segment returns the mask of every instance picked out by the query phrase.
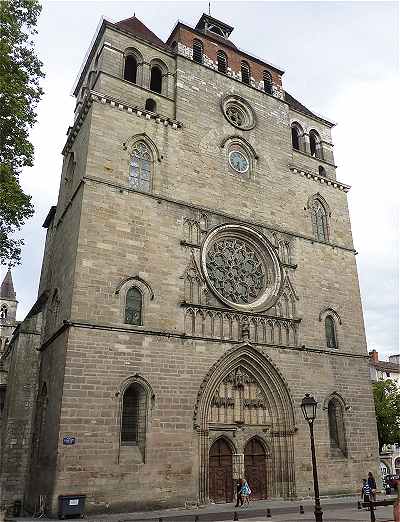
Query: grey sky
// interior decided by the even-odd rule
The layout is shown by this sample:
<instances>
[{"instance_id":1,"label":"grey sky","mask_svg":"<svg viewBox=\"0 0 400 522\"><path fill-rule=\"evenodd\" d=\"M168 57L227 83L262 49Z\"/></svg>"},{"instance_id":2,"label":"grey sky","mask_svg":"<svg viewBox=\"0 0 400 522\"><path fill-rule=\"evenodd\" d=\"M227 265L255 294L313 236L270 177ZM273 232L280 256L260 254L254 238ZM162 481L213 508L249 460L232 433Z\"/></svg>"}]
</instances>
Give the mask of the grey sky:
<instances>
[{"instance_id":1,"label":"grey sky","mask_svg":"<svg viewBox=\"0 0 400 522\"><path fill-rule=\"evenodd\" d=\"M225 2L211 2L211 14L235 27L231 38L240 48L285 69L284 87L309 108L337 122L333 135L338 180L352 185L349 200L357 258L369 349L376 348L382 356L398 351L399 314L398 227L398 200L397 162L392 152L397 150L397 123L393 113L398 97L397 73L398 69L398 4L394 2ZM71 88L101 16L116 20L135 15L165 41L178 18L192 26L208 8L208 2L54 2L44 2L38 30L37 49L47 75L43 85L46 93L39 107L38 123L31 135L37 152L35 166L23 172L22 181L24 188L33 196L36 213L23 230L25 242L22 265L12 271L19 302L18 318L22 319L35 301L46 232L41 227L51 205L56 203L61 165L61 150L66 138L65 132L73 117L74 100L70 96Z\"/></svg>"}]
</instances>

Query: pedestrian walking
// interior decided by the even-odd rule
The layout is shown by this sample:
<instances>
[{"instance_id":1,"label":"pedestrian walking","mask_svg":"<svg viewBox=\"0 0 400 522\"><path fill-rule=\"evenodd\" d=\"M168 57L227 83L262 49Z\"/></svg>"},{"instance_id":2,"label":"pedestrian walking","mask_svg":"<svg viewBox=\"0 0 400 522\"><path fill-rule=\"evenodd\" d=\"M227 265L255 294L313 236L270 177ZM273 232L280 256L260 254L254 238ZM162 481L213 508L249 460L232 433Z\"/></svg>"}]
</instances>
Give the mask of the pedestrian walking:
<instances>
[{"instance_id":1,"label":"pedestrian walking","mask_svg":"<svg viewBox=\"0 0 400 522\"><path fill-rule=\"evenodd\" d=\"M376 501L376 492L377 488L375 479L372 473L373 472L369 472L367 481L369 488L370 486L371 494L371 499L374 501Z\"/></svg>"},{"instance_id":2,"label":"pedestrian walking","mask_svg":"<svg viewBox=\"0 0 400 522\"><path fill-rule=\"evenodd\" d=\"M361 491L361 498L363 498L363 502L370 502L371 498L371 489L368 483L367 479L363 479L363 483Z\"/></svg>"},{"instance_id":3,"label":"pedestrian walking","mask_svg":"<svg viewBox=\"0 0 400 522\"><path fill-rule=\"evenodd\" d=\"M242 505L243 507L243 502L242 489L243 481L240 477L237 481L236 486L236 506L234 507L239 507L239 502L241 507Z\"/></svg>"},{"instance_id":4,"label":"pedestrian walking","mask_svg":"<svg viewBox=\"0 0 400 522\"><path fill-rule=\"evenodd\" d=\"M242 490L241 488L243 500L244 505L249 505L249 500L251 492L251 490L246 479L243 479Z\"/></svg>"}]
</instances>

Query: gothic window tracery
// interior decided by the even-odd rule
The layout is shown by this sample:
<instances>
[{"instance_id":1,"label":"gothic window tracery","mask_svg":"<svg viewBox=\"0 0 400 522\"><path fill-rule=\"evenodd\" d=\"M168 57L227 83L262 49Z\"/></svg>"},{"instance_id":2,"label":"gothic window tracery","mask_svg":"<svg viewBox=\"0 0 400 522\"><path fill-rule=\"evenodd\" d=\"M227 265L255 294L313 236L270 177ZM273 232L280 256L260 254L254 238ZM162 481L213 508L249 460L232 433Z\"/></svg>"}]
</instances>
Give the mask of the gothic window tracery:
<instances>
[{"instance_id":1,"label":"gothic window tracery","mask_svg":"<svg viewBox=\"0 0 400 522\"><path fill-rule=\"evenodd\" d=\"M214 242L214 243L207 253L206 263L210 279L216 290L229 300L235 303L246 304L250 303L257 299L263 291L268 282L265 267L259 255L250 244L243 240L238 238L227 239L223 238Z\"/></svg>"},{"instance_id":2,"label":"gothic window tracery","mask_svg":"<svg viewBox=\"0 0 400 522\"><path fill-rule=\"evenodd\" d=\"M139 141L133 146L130 163L129 184L134 188L145 192L149 192L151 188L153 161L153 157L151 151L144 141Z\"/></svg>"},{"instance_id":3,"label":"gothic window tracery","mask_svg":"<svg viewBox=\"0 0 400 522\"><path fill-rule=\"evenodd\" d=\"M125 315L125 323L138 326L142 326L142 316L143 298L142 294L139 289L133 286L134 287L129 288L126 294Z\"/></svg>"},{"instance_id":4,"label":"gothic window tracery","mask_svg":"<svg viewBox=\"0 0 400 522\"><path fill-rule=\"evenodd\" d=\"M226 118L233 126L243 130L249 130L255 127L255 115L253 110L249 103L242 98L235 95L228 95L222 101L222 110Z\"/></svg>"},{"instance_id":5,"label":"gothic window tracery","mask_svg":"<svg viewBox=\"0 0 400 522\"><path fill-rule=\"evenodd\" d=\"M313 233L316 239L320 241L329 241L328 226L328 212L319 195L315 195L311 200L309 205L311 213L311 217L313 230Z\"/></svg>"},{"instance_id":6,"label":"gothic window tracery","mask_svg":"<svg viewBox=\"0 0 400 522\"><path fill-rule=\"evenodd\" d=\"M246 372L244 368L240 366L231 372L223 379L211 401L208 419L210 423L262 425L268 424L269 420L267 401L261 388L254 378Z\"/></svg>"}]
</instances>

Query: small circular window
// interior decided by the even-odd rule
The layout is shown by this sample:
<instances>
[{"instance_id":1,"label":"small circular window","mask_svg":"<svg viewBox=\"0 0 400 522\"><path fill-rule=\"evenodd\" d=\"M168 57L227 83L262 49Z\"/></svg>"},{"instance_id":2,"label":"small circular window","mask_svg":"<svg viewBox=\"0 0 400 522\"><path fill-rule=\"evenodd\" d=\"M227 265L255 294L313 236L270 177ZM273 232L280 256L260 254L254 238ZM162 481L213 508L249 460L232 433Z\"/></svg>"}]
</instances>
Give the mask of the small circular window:
<instances>
[{"instance_id":1,"label":"small circular window","mask_svg":"<svg viewBox=\"0 0 400 522\"><path fill-rule=\"evenodd\" d=\"M249 169L249 161L246 155L241 152L237 150L234 150L229 153L229 163L232 168L236 171L240 173L246 173Z\"/></svg>"},{"instance_id":2,"label":"small circular window","mask_svg":"<svg viewBox=\"0 0 400 522\"><path fill-rule=\"evenodd\" d=\"M230 95L223 98L221 105L222 111L227 120L234 126L243 130L249 130L255 127L255 114L249 103L244 99L234 95Z\"/></svg>"}]
</instances>

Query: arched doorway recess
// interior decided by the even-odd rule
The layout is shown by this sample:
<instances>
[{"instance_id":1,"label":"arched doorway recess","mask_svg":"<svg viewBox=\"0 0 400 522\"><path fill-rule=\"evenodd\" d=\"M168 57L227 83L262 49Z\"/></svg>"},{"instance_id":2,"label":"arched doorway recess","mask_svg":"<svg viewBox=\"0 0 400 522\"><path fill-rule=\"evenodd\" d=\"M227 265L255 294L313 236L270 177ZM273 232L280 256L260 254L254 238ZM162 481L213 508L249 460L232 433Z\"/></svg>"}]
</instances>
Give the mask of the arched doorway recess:
<instances>
[{"instance_id":1,"label":"arched doorway recess","mask_svg":"<svg viewBox=\"0 0 400 522\"><path fill-rule=\"evenodd\" d=\"M250 485L252 492L252 498L258 500L266 498L268 494L267 489L267 483L266 479L267 475L266 458L266 452L261 442L257 438L253 437L247 443L244 450L244 461L245 477Z\"/></svg>"},{"instance_id":2,"label":"arched doorway recess","mask_svg":"<svg viewBox=\"0 0 400 522\"><path fill-rule=\"evenodd\" d=\"M199 390L194 413L194 428L198 436L199 460L199 502L203 504L215 499L230 496L219 491L216 482L213 459L217 457L217 448L212 444L223 438L231 452L233 480L246 477L245 450L248 440L254 440L247 449L247 472L251 474L250 485L260 498L270 497L295 498L294 455L293 437L295 432L293 404L287 385L279 371L262 351L247 342L226 352L210 369ZM265 461L261 464L261 456ZM214 470L210 474L210 466Z\"/></svg>"},{"instance_id":3,"label":"arched doorway recess","mask_svg":"<svg viewBox=\"0 0 400 522\"><path fill-rule=\"evenodd\" d=\"M213 444L210 449L209 456L209 480L210 498L213 502L218 503L231 502L233 499L233 485L232 462L232 451L227 442L224 438L218 438Z\"/></svg>"}]
</instances>

